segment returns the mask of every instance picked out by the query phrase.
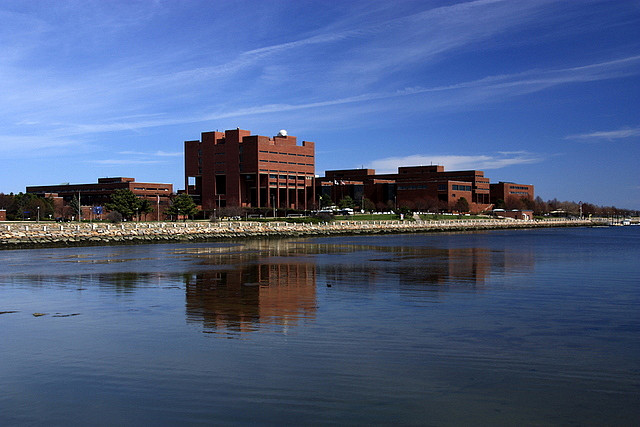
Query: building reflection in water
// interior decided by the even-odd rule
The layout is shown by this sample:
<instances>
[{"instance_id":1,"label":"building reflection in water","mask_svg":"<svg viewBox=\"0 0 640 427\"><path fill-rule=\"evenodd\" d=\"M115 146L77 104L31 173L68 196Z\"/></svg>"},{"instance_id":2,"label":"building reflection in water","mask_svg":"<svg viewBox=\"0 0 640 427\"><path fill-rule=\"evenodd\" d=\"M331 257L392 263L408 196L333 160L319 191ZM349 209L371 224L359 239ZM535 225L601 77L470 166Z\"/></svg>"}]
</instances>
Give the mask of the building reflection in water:
<instances>
[{"instance_id":1,"label":"building reflection in water","mask_svg":"<svg viewBox=\"0 0 640 427\"><path fill-rule=\"evenodd\" d=\"M326 281L329 286L339 289L357 289L369 292L375 292L383 288L388 291L391 286L397 286L397 291L404 295L412 295L412 291L423 291L440 294L447 292L482 292L490 278L521 273L532 272L535 262L533 254L524 252L517 253L491 249L484 247L455 248L415 247L360 247L361 250L372 251L365 257L361 257L354 262L348 262L349 257L344 257L343 261L327 264L319 267L320 279Z\"/></svg>"},{"instance_id":2,"label":"building reflection in water","mask_svg":"<svg viewBox=\"0 0 640 427\"><path fill-rule=\"evenodd\" d=\"M298 325L302 320L315 318L317 303L317 283L334 291L395 292L411 298L425 296L425 291L434 296L450 292L482 291L491 276L530 272L535 264L533 255L526 252L511 252L483 247L451 248L370 245L364 244L335 244L279 241L273 242L261 241L238 246L188 249L181 254L197 259L205 270L185 276L187 321L202 323L206 331L227 334L240 333L267 329L286 333L290 327Z\"/></svg>"},{"instance_id":3,"label":"building reflection in water","mask_svg":"<svg viewBox=\"0 0 640 427\"><path fill-rule=\"evenodd\" d=\"M186 302L187 322L202 322L206 332L212 332L228 334L255 331L262 329L274 330L285 333L304 319L311 319L315 317L316 307L316 268L314 264L306 263L283 263L269 262L267 258L263 263L247 264L240 264L227 269L200 272L186 277Z\"/></svg>"}]
</instances>

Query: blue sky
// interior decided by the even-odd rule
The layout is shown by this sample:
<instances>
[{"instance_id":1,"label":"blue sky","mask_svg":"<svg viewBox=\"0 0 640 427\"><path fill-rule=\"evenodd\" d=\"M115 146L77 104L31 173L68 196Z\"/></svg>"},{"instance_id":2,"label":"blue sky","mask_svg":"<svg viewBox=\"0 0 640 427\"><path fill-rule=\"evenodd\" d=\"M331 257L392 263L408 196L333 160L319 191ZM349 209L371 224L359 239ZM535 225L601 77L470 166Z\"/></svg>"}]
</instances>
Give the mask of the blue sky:
<instances>
[{"instance_id":1,"label":"blue sky","mask_svg":"<svg viewBox=\"0 0 640 427\"><path fill-rule=\"evenodd\" d=\"M176 189L183 188L183 140L198 139L202 131L240 128L271 137L283 128L300 139L316 141L316 174L331 169L368 167L388 173L403 165L442 164L447 169L481 169L493 182L508 181L536 185L536 194L545 199L575 200L640 210L640 1L517 0L435 1L42 1L5 0L0 3L0 158L4 159L0 175L0 192L20 192L28 185L95 182L99 176L131 176L140 181L173 183Z\"/></svg>"}]
</instances>

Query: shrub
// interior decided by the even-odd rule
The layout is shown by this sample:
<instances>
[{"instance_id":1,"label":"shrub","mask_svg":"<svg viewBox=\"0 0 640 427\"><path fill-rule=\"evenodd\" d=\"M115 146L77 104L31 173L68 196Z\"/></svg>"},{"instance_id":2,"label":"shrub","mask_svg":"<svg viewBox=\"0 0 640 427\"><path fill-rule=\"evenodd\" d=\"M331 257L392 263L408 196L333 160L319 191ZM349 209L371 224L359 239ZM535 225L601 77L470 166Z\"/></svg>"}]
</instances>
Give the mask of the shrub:
<instances>
[{"instance_id":1,"label":"shrub","mask_svg":"<svg viewBox=\"0 0 640 427\"><path fill-rule=\"evenodd\" d=\"M123 217L121 213L117 211L111 211L106 215L106 219L111 222L114 223L119 223L122 221Z\"/></svg>"}]
</instances>

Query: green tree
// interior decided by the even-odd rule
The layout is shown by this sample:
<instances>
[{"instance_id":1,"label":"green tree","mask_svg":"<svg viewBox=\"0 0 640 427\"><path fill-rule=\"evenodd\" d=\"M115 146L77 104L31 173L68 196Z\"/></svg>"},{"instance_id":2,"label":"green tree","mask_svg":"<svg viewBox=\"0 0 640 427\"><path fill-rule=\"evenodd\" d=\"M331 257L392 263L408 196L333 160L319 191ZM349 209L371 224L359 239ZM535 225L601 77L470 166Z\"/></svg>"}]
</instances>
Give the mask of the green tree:
<instances>
[{"instance_id":1,"label":"green tree","mask_svg":"<svg viewBox=\"0 0 640 427\"><path fill-rule=\"evenodd\" d=\"M354 203L353 199L349 196L345 196L339 201L338 206L342 209L348 208L352 208L354 207Z\"/></svg>"},{"instance_id":2,"label":"green tree","mask_svg":"<svg viewBox=\"0 0 640 427\"><path fill-rule=\"evenodd\" d=\"M139 206L138 211L140 214L145 215L150 213L154 210L152 205L150 201L146 198L142 198L141 197Z\"/></svg>"},{"instance_id":3,"label":"green tree","mask_svg":"<svg viewBox=\"0 0 640 427\"><path fill-rule=\"evenodd\" d=\"M331 198L328 194L325 194L320 197L320 208L322 208L330 206L334 203L333 202Z\"/></svg>"},{"instance_id":4,"label":"green tree","mask_svg":"<svg viewBox=\"0 0 640 427\"><path fill-rule=\"evenodd\" d=\"M363 203L362 209L366 211L371 212L375 210L375 204L369 199L364 197L362 205Z\"/></svg>"},{"instance_id":5,"label":"green tree","mask_svg":"<svg viewBox=\"0 0 640 427\"><path fill-rule=\"evenodd\" d=\"M38 197L33 197L27 205L27 209L31 212L31 219L39 219L41 220L52 216L54 212L53 203L52 199L48 198Z\"/></svg>"},{"instance_id":6,"label":"green tree","mask_svg":"<svg viewBox=\"0 0 640 427\"><path fill-rule=\"evenodd\" d=\"M37 219L39 214L40 219L44 219L53 214L53 204L51 199L37 196L34 194L21 192L14 196L13 195L8 198L3 198L3 204L10 204L7 207L7 215L13 219L22 219L26 218Z\"/></svg>"},{"instance_id":7,"label":"green tree","mask_svg":"<svg viewBox=\"0 0 640 427\"><path fill-rule=\"evenodd\" d=\"M71 209L72 211L72 215L76 216L79 222L81 218L79 214L81 210L81 206L78 197L74 195L72 199L70 200L68 205Z\"/></svg>"},{"instance_id":8,"label":"green tree","mask_svg":"<svg viewBox=\"0 0 640 427\"><path fill-rule=\"evenodd\" d=\"M123 218L131 219L136 212L136 210L140 211L141 203L141 199L136 196L131 190L125 189L118 189L111 196L111 202L104 205L109 210L119 212Z\"/></svg>"},{"instance_id":9,"label":"green tree","mask_svg":"<svg viewBox=\"0 0 640 427\"><path fill-rule=\"evenodd\" d=\"M459 212L469 212L469 204L465 197L461 197L456 203L455 205L455 209Z\"/></svg>"},{"instance_id":10,"label":"green tree","mask_svg":"<svg viewBox=\"0 0 640 427\"><path fill-rule=\"evenodd\" d=\"M413 213L412 212L408 207L404 206L398 208L395 213L400 218L408 219L412 217Z\"/></svg>"},{"instance_id":11,"label":"green tree","mask_svg":"<svg viewBox=\"0 0 640 427\"><path fill-rule=\"evenodd\" d=\"M183 192L173 199L171 206L167 209L166 213L170 215L184 215L187 217L194 215L198 212L197 206L191 197L191 196Z\"/></svg>"}]
</instances>

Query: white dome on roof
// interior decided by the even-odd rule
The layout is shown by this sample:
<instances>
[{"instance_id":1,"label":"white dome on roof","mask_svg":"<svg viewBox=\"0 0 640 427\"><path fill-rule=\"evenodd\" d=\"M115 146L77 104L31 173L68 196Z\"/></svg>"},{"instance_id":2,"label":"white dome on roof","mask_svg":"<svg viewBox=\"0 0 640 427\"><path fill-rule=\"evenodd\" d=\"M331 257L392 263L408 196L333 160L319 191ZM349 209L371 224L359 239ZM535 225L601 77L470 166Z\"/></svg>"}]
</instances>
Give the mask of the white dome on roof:
<instances>
[{"instance_id":1,"label":"white dome on roof","mask_svg":"<svg viewBox=\"0 0 640 427\"><path fill-rule=\"evenodd\" d=\"M281 129L278 133L278 136L282 136L283 137L287 136L287 131L285 129Z\"/></svg>"}]
</instances>

